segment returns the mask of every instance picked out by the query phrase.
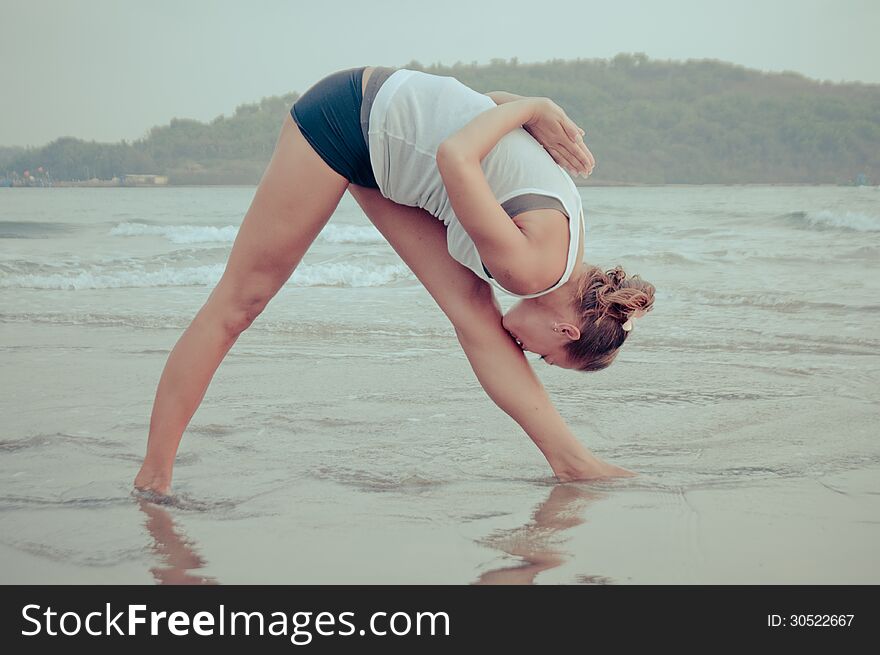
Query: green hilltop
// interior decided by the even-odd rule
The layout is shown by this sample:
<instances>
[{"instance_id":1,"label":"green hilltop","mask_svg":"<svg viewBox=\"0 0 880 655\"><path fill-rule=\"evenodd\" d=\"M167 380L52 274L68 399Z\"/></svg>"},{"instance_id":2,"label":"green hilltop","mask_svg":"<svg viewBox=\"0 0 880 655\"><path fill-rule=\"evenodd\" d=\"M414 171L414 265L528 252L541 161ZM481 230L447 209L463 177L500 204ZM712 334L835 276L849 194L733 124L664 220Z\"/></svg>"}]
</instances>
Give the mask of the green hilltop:
<instances>
[{"instance_id":1,"label":"green hilltop","mask_svg":"<svg viewBox=\"0 0 880 655\"><path fill-rule=\"evenodd\" d=\"M495 59L488 64L422 65L414 60L403 66L452 77L479 91L505 90L523 95L552 97L587 133L586 140L598 162L590 184L649 183L849 183L858 178L880 183L880 85L812 80L794 72L767 73L715 60L663 61L637 54L620 54L611 59L553 60L537 64ZM155 173L169 176L171 184L257 184L272 152L282 121L299 94L294 92L237 107L231 116L219 116L209 123L175 118L167 125L153 127L141 140L109 144L64 137L39 148L0 148L0 173L45 167L55 180L106 179L130 173Z\"/></svg>"}]
</instances>

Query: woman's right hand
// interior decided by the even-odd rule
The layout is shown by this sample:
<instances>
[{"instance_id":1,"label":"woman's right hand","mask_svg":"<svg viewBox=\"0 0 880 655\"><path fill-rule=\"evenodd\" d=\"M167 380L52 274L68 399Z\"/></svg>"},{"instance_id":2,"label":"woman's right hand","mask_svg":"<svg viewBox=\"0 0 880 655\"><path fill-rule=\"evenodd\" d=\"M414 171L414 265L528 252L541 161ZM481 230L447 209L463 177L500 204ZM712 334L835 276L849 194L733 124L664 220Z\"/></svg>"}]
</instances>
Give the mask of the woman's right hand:
<instances>
[{"instance_id":1,"label":"woman's right hand","mask_svg":"<svg viewBox=\"0 0 880 655\"><path fill-rule=\"evenodd\" d=\"M634 477L638 475L637 473L609 463L597 458L593 458L578 464L569 464L558 468L554 467L554 472L557 478L561 482L598 480L603 479L623 477Z\"/></svg>"},{"instance_id":2,"label":"woman's right hand","mask_svg":"<svg viewBox=\"0 0 880 655\"><path fill-rule=\"evenodd\" d=\"M595 159L583 141L584 131L569 118L562 108L550 99L545 97L529 97L520 101L529 103L532 110L532 118L522 126L538 141L558 164L575 175L580 174L587 178L595 165Z\"/></svg>"},{"instance_id":3,"label":"woman's right hand","mask_svg":"<svg viewBox=\"0 0 880 655\"><path fill-rule=\"evenodd\" d=\"M134 487L139 491L146 491L165 496L170 495L171 481L171 472L162 470L151 466L144 462L134 481Z\"/></svg>"}]
</instances>

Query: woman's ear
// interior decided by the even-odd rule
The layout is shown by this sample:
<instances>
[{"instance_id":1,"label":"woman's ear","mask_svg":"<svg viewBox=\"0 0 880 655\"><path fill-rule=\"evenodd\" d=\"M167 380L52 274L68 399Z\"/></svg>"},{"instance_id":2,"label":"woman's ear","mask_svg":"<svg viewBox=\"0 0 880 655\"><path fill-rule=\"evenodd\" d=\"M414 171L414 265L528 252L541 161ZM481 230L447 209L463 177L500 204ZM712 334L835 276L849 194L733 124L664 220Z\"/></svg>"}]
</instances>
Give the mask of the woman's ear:
<instances>
[{"instance_id":1,"label":"woman's ear","mask_svg":"<svg viewBox=\"0 0 880 655\"><path fill-rule=\"evenodd\" d=\"M563 322L555 324L554 331L561 333L571 340L576 340L580 338L581 334L578 327L570 323Z\"/></svg>"}]
</instances>

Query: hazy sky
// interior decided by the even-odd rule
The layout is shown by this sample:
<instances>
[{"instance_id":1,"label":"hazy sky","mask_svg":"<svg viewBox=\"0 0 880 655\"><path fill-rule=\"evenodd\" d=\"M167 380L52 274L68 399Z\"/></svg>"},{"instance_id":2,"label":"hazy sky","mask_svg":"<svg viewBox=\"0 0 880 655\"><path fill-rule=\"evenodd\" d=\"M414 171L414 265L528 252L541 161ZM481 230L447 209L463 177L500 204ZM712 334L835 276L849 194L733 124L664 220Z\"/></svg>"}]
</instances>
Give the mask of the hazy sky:
<instances>
[{"instance_id":1,"label":"hazy sky","mask_svg":"<svg viewBox=\"0 0 880 655\"><path fill-rule=\"evenodd\" d=\"M426 64L518 57L521 62L539 62L557 58L609 58L620 52L643 52L656 59L715 58L763 70L793 70L814 78L880 83L880 0L433 0L208 0L0 0L0 145L42 145L62 135L104 141L141 138L150 127L180 116L205 121L230 112L239 104L295 90L301 92L329 72L359 65L401 66L414 59Z\"/></svg>"}]
</instances>

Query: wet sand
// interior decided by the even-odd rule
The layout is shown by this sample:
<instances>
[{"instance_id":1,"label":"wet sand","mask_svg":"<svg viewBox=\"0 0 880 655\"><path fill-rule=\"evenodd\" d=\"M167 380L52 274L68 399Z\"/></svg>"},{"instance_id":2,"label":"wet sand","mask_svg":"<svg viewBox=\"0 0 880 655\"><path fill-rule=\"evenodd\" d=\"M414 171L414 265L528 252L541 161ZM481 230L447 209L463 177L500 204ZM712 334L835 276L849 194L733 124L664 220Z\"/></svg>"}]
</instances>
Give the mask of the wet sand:
<instances>
[{"instance_id":1,"label":"wet sand","mask_svg":"<svg viewBox=\"0 0 880 655\"><path fill-rule=\"evenodd\" d=\"M656 306L608 370L585 376L532 362L558 408L577 436L601 457L641 474L615 483L556 485L540 453L516 424L491 403L479 386L444 316L347 197L297 273L225 358L184 437L175 471L172 505L145 504L130 493L145 447L153 396L168 353L217 280L253 189L92 190L88 189L0 190L4 248L0 260L0 520L0 583L409 583L413 584L880 583L880 443L877 439L880 340L877 335L880 252L876 191L865 188L582 189L589 223L585 259L639 273L658 287Z\"/></svg>"}]
</instances>

